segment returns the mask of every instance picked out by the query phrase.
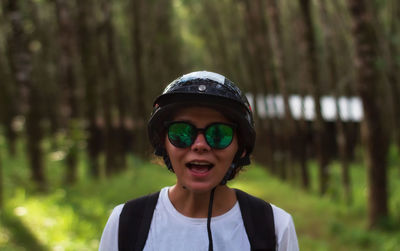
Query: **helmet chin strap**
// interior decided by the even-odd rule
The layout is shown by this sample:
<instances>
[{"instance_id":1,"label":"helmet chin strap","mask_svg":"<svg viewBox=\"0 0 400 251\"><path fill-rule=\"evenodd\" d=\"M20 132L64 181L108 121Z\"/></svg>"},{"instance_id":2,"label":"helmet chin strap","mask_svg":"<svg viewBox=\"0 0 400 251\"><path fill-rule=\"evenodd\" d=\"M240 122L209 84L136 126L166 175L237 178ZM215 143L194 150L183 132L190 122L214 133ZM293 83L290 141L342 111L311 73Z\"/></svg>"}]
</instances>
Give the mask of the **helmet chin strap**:
<instances>
[{"instance_id":1,"label":"helmet chin strap","mask_svg":"<svg viewBox=\"0 0 400 251\"><path fill-rule=\"evenodd\" d=\"M234 157L232 162L225 175L223 179L221 180L220 185L226 185L227 182L233 178L235 173L238 166L238 163L240 163L240 160L243 153L243 150L241 149L239 150L238 150Z\"/></svg>"},{"instance_id":2,"label":"helmet chin strap","mask_svg":"<svg viewBox=\"0 0 400 251\"><path fill-rule=\"evenodd\" d=\"M207 222L207 228L209 243L209 251L213 251L213 244L211 228L211 223L212 211L214 196L215 191L218 186L218 185L211 190L209 204ZM232 163L228 169L224 177L221 181L219 185L226 185L227 181L231 179L233 179L232 178L237 167L237 163L240 158L242 151L238 151L235 156Z\"/></svg>"},{"instance_id":3,"label":"helmet chin strap","mask_svg":"<svg viewBox=\"0 0 400 251\"><path fill-rule=\"evenodd\" d=\"M215 191L218 186L218 185L212 189L210 195L208 212L207 223L207 228L209 243L209 251L213 251L213 244L211 228L211 224L212 210L214 197ZM232 163L229 168L227 172L222 180L219 185L225 185L227 182L232 176L232 175L236 168L236 164L234 163Z\"/></svg>"},{"instance_id":4,"label":"helmet chin strap","mask_svg":"<svg viewBox=\"0 0 400 251\"><path fill-rule=\"evenodd\" d=\"M213 244L211 228L211 223L212 211L214 195L215 191L217 187L214 187L211 191L209 203L208 213L207 222L207 228L209 243L209 251L213 251Z\"/></svg>"},{"instance_id":5,"label":"helmet chin strap","mask_svg":"<svg viewBox=\"0 0 400 251\"><path fill-rule=\"evenodd\" d=\"M164 162L169 171L174 172L170 159L168 155L168 153L167 155L166 153L162 155L163 157Z\"/></svg>"},{"instance_id":6,"label":"helmet chin strap","mask_svg":"<svg viewBox=\"0 0 400 251\"><path fill-rule=\"evenodd\" d=\"M226 185L226 184L232 177L235 171L237 166L236 163L233 162L228 169L224 177L220 183L220 185Z\"/></svg>"}]
</instances>

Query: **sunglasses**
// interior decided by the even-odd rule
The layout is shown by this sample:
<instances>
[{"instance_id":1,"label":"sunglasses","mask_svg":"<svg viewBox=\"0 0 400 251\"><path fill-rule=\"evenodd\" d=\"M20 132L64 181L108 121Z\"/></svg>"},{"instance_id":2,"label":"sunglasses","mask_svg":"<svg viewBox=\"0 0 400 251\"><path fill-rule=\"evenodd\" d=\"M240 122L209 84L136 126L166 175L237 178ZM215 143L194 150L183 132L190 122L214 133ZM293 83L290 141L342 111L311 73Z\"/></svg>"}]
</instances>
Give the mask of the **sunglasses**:
<instances>
[{"instance_id":1,"label":"sunglasses","mask_svg":"<svg viewBox=\"0 0 400 251\"><path fill-rule=\"evenodd\" d=\"M213 123L209 125L205 128L197 128L192 124L188 122L180 121L175 121L166 123L167 131L168 138L171 144L179 148L186 148L191 146L194 142L197 137L198 133L203 133L206 141L209 146L214 149L223 149L229 146L233 140L234 132L236 125L229 124L223 123Z\"/></svg>"}]
</instances>

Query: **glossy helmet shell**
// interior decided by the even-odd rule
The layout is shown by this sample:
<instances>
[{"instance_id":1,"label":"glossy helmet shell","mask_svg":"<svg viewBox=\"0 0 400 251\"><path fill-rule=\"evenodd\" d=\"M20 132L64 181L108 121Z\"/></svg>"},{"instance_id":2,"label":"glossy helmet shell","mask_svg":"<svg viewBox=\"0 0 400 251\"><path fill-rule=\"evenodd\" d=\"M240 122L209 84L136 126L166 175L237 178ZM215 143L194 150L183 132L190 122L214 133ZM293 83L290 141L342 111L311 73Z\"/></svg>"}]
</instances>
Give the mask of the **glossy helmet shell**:
<instances>
[{"instance_id":1,"label":"glossy helmet shell","mask_svg":"<svg viewBox=\"0 0 400 251\"><path fill-rule=\"evenodd\" d=\"M164 147L165 133L164 122L170 120L176 111L181 107L196 106L207 106L218 110L238 126L239 149L246 152L245 156L239 157L236 164L242 166L250 164L250 155L253 150L255 141L255 132L252 111L246 96L242 94L239 88L228 79L221 75L216 73L204 71L197 71L182 76L170 83L165 89L162 94L156 98L153 104L153 110L148 125L148 133L150 141L155 150L155 155L164 156L166 153Z\"/></svg>"}]
</instances>

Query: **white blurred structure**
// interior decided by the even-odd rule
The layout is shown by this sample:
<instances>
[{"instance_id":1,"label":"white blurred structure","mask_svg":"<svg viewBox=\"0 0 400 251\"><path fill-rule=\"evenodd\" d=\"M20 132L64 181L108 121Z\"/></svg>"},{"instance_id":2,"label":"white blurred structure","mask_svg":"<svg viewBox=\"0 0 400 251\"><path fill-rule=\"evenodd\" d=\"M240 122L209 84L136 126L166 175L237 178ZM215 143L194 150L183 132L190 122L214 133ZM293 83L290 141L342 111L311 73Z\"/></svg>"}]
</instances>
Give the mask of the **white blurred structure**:
<instances>
[{"instance_id":1,"label":"white blurred structure","mask_svg":"<svg viewBox=\"0 0 400 251\"><path fill-rule=\"evenodd\" d=\"M362 100L358 97L355 96L351 97L346 97L342 96L335 100L335 97L331 96L323 96L320 101L321 103L321 109L323 118L327 121L335 121L337 118L339 109L339 115L342 121L347 121L360 122L363 118L363 113ZM258 95L254 98L253 94L247 92L246 95L252 108L256 102L256 109L261 118L271 117L284 118L284 103L282 95ZM315 102L312 96L306 96L303 98L299 95L291 95L289 98L290 111L295 119L300 119L303 115L306 120L314 120L315 116ZM302 111L302 106L304 110Z\"/></svg>"}]
</instances>

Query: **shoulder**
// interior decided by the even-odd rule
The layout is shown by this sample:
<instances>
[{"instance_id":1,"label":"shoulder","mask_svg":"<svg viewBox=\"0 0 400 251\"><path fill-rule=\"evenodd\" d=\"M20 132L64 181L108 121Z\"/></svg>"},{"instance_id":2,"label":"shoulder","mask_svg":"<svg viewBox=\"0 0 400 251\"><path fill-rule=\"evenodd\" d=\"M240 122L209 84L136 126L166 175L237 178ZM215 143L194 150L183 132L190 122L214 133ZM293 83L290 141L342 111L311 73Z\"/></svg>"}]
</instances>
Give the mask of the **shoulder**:
<instances>
[{"instance_id":1,"label":"shoulder","mask_svg":"<svg viewBox=\"0 0 400 251\"><path fill-rule=\"evenodd\" d=\"M271 209L272 207L272 213L273 211L275 225L287 225L292 219L291 215L281 208L278 207L273 204L269 203L262 199L249 194L245 192L238 189L235 189L236 193L237 194L239 203L249 201L251 201L252 204L256 204L261 207L261 206L264 207L270 205Z\"/></svg>"},{"instance_id":2,"label":"shoulder","mask_svg":"<svg viewBox=\"0 0 400 251\"><path fill-rule=\"evenodd\" d=\"M149 194L136 198L133 199L126 202L125 205L125 206L133 204L134 205L139 204L148 200L148 199L152 199L153 198L157 199L160 192L160 191L157 192Z\"/></svg>"},{"instance_id":3,"label":"shoulder","mask_svg":"<svg viewBox=\"0 0 400 251\"><path fill-rule=\"evenodd\" d=\"M140 215L144 213L144 210L154 210L155 207L157 203L159 197L160 191L154 193L139 197L126 202L122 209L121 216L125 217L126 214L130 217L131 217L138 214Z\"/></svg>"},{"instance_id":4,"label":"shoulder","mask_svg":"<svg viewBox=\"0 0 400 251\"><path fill-rule=\"evenodd\" d=\"M265 201L259 198L247 193L243 191L238 189L234 189L236 193L239 204L242 203L246 203L251 202L249 203L255 204L259 206L265 206L269 204Z\"/></svg>"},{"instance_id":5,"label":"shoulder","mask_svg":"<svg viewBox=\"0 0 400 251\"><path fill-rule=\"evenodd\" d=\"M151 219L155 208L159 199L160 191L154 193L139 197L126 202L123 207L120 214L120 230L124 230L125 228L129 229L133 223L140 223L144 219Z\"/></svg>"},{"instance_id":6,"label":"shoulder","mask_svg":"<svg viewBox=\"0 0 400 251\"><path fill-rule=\"evenodd\" d=\"M158 198L158 196L159 192L155 192L157 193L154 193L146 195L136 198L130 200L122 204L120 204L113 208L113 209L110 215L109 220L112 219L119 219L119 218L121 214L124 209L125 208L129 206L133 206L141 204L150 198Z\"/></svg>"},{"instance_id":7,"label":"shoulder","mask_svg":"<svg viewBox=\"0 0 400 251\"><path fill-rule=\"evenodd\" d=\"M124 206L124 204L120 204L113 208L113 209L109 217L108 222L118 221L119 218L122 210Z\"/></svg>"},{"instance_id":8,"label":"shoulder","mask_svg":"<svg viewBox=\"0 0 400 251\"><path fill-rule=\"evenodd\" d=\"M294 223L291 215L283 209L271 204L273 211L274 216L275 232L277 242L278 250L299 250L296 231Z\"/></svg>"},{"instance_id":9,"label":"shoulder","mask_svg":"<svg viewBox=\"0 0 400 251\"><path fill-rule=\"evenodd\" d=\"M139 225L143 220L152 219L147 216L152 215L152 211L150 208L155 206L157 204L158 192L152 194L133 199L117 206L113 209L105 227L101 238L99 251L114 251L118 250L120 233L121 231L124 233L130 233L132 226Z\"/></svg>"},{"instance_id":10,"label":"shoulder","mask_svg":"<svg viewBox=\"0 0 400 251\"><path fill-rule=\"evenodd\" d=\"M242 215L244 220L256 217L259 221L258 216L261 211L268 212L269 217L273 217L273 224L278 250L298 250L298 245L296 233L292 217L289 213L282 209L257 197L251 195L236 189L239 203L242 201L243 206L246 206L248 210L253 212L248 212L242 211ZM267 209L267 211L263 210Z\"/></svg>"},{"instance_id":11,"label":"shoulder","mask_svg":"<svg viewBox=\"0 0 400 251\"><path fill-rule=\"evenodd\" d=\"M287 212L283 209L273 204L270 204L273 210L275 225L277 226L281 226L279 225L285 226L289 224L292 220L292 216Z\"/></svg>"},{"instance_id":12,"label":"shoulder","mask_svg":"<svg viewBox=\"0 0 400 251\"><path fill-rule=\"evenodd\" d=\"M155 198L155 203L157 202L158 194L159 192L147 195L127 201L126 203L117 205L112 211L108 219L105 230L116 230L120 227L119 226L120 217L127 217L123 215L131 213L133 212L131 210L137 211L135 210L143 211L146 201L150 198Z\"/></svg>"},{"instance_id":13,"label":"shoulder","mask_svg":"<svg viewBox=\"0 0 400 251\"><path fill-rule=\"evenodd\" d=\"M125 204L120 204L113 209L104 229L102 235L100 242L99 249L99 251L111 251L118 250L118 236L119 220L120 214L124 205Z\"/></svg>"}]
</instances>

